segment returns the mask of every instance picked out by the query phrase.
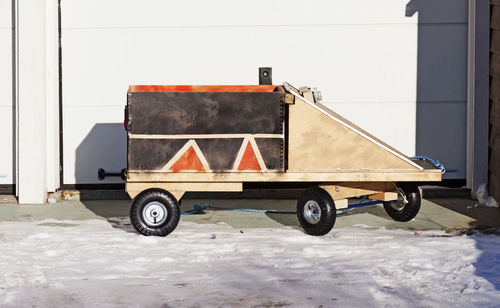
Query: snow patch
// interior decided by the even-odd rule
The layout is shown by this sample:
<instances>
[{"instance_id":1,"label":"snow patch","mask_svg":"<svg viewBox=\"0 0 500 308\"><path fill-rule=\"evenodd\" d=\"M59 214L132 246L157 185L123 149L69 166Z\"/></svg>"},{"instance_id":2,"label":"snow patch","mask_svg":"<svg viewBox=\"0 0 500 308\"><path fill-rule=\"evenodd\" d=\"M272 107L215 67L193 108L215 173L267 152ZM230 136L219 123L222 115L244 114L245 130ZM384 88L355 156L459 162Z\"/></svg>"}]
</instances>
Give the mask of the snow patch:
<instances>
[{"instance_id":1,"label":"snow patch","mask_svg":"<svg viewBox=\"0 0 500 308\"><path fill-rule=\"evenodd\" d=\"M75 225L70 228L39 226L40 222L1 222L0 263L0 307L95 307L99 306L112 307L134 306L147 307L214 307L229 306L250 307L254 306L271 307L288 305L294 307L345 307L358 306L421 307L467 306L496 307L500 299L500 236L477 233L469 235L448 234L440 231L415 231L376 229L366 226L335 229L324 237L312 237L295 228L245 229L244 233L227 225L181 222L178 229L166 238L147 237L111 227L105 220L88 220L79 222L61 221L55 222Z\"/></svg>"}]
</instances>

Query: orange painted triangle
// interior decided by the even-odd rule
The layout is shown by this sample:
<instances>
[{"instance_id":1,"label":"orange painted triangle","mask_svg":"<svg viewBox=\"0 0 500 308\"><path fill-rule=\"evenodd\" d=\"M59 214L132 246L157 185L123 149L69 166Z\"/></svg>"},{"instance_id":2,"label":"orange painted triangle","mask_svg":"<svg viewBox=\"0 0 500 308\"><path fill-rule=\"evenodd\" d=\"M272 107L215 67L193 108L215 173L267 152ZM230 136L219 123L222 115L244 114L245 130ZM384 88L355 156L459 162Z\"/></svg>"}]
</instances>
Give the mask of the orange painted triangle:
<instances>
[{"instance_id":1,"label":"orange painted triangle","mask_svg":"<svg viewBox=\"0 0 500 308\"><path fill-rule=\"evenodd\" d=\"M250 142L248 142L240 163L238 167L238 170L261 170L261 168L254 151L252 146Z\"/></svg>"},{"instance_id":2,"label":"orange painted triangle","mask_svg":"<svg viewBox=\"0 0 500 308\"><path fill-rule=\"evenodd\" d=\"M178 172L184 170L196 170L202 172L206 171L201 161L195 151L193 147L191 145L184 153L171 167L172 172Z\"/></svg>"}]
</instances>

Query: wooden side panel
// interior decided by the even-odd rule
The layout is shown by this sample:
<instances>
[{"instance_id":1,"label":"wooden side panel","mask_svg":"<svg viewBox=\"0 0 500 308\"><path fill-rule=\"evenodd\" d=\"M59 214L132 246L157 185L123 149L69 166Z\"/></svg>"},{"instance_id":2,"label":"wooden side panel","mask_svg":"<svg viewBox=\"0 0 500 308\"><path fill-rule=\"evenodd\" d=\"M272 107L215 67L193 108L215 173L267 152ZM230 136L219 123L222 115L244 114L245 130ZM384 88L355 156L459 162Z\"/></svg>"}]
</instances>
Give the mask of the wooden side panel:
<instances>
[{"instance_id":1,"label":"wooden side panel","mask_svg":"<svg viewBox=\"0 0 500 308\"><path fill-rule=\"evenodd\" d=\"M131 134L148 134L152 135L161 134L165 135L208 134L282 134L282 105L281 101L283 94L276 92L148 92L134 92L129 94L129 116L128 129Z\"/></svg>"},{"instance_id":2,"label":"wooden side panel","mask_svg":"<svg viewBox=\"0 0 500 308\"><path fill-rule=\"evenodd\" d=\"M490 149L489 166L489 193L498 201L500 201L500 1L495 0L491 2L491 30L490 63L490 128L489 145Z\"/></svg>"},{"instance_id":3,"label":"wooden side panel","mask_svg":"<svg viewBox=\"0 0 500 308\"><path fill-rule=\"evenodd\" d=\"M134 171L196 172L232 172L265 171L280 172L284 171L283 145L284 141L284 121L283 92L187 92L154 92L159 89L154 88L149 92L128 92L128 169ZM246 148L254 154L255 161L250 161L249 154L244 155Z\"/></svg>"},{"instance_id":4,"label":"wooden side panel","mask_svg":"<svg viewBox=\"0 0 500 308\"><path fill-rule=\"evenodd\" d=\"M418 182L441 181L441 173L439 169L438 170L408 171L384 171L356 170L350 171L342 170L330 172L253 172L211 173L193 173L147 172L128 172L127 177L127 183L134 182L320 182L325 183L348 182Z\"/></svg>"},{"instance_id":5,"label":"wooden side panel","mask_svg":"<svg viewBox=\"0 0 500 308\"><path fill-rule=\"evenodd\" d=\"M296 99L295 104L291 105L289 111L289 138L288 161L289 171L324 170L360 170L364 169L375 170L417 170L417 168L362 136L356 132L345 127L300 99ZM321 108L328 109L322 105Z\"/></svg>"}]
</instances>

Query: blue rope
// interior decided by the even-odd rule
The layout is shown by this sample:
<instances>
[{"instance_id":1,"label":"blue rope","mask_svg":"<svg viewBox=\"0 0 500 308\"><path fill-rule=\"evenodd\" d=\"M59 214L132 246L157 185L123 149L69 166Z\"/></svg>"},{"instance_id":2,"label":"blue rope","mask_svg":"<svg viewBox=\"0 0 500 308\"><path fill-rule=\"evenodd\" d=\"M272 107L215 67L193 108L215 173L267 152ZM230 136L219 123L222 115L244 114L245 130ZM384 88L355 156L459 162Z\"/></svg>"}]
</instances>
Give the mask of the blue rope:
<instances>
[{"instance_id":1,"label":"blue rope","mask_svg":"<svg viewBox=\"0 0 500 308\"><path fill-rule=\"evenodd\" d=\"M349 208L343 211L338 211L336 214L336 216L341 216L346 214L355 210L355 208Z\"/></svg>"},{"instance_id":2,"label":"blue rope","mask_svg":"<svg viewBox=\"0 0 500 308\"><path fill-rule=\"evenodd\" d=\"M269 213L290 214L296 214L296 212L283 211L273 210L266 210L248 209L230 208L214 206L208 204L204 204L203 206L199 205L201 204L197 202L192 206L195 207L191 210L181 212L182 215L205 214L205 210L211 209L220 210L234 211L239 212L244 212L265 213Z\"/></svg>"},{"instance_id":3,"label":"blue rope","mask_svg":"<svg viewBox=\"0 0 500 308\"><path fill-rule=\"evenodd\" d=\"M424 156L414 156L409 158L414 159L420 159L425 160L433 164L435 167L440 169L443 175L446 171L444 164L440 163L440 161L438 160L434 160L428 157Z\"/></svg>"},{"instance_id":4,"label":"blue rope","mask_svg":"<svg viewBox=\"0 0 500 308\"><path fill-rule=\"evenodd\" d=\"M212 209L217 210L222 210L240 212L267 213L288 214L296 214L296 211L288 211L268 210L246 209L233 208L223 207L214 206L209 204L204 204L202 207L200 203L194 202L193 209L186 211L182 211L181 214L183 215L187 215L204 214L206 210ZM364 202L363 201L367 200L367 196L364 196L359 203L351 205L343 211L337 211L336 215L341 216L353 211L354 210L359 207L377 204L382 202L376 200L372 201Z\"/></svg>"}]
</instances>

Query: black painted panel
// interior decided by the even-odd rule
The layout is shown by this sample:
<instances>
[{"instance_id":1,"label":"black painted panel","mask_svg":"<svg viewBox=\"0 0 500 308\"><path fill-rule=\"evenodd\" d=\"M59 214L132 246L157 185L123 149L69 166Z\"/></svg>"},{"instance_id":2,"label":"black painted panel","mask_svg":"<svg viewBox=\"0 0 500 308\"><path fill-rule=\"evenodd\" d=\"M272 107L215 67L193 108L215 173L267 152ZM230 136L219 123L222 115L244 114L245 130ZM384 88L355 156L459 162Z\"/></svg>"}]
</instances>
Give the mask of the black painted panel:
<instances>
[{"instance_id":1,"label":"black painted panel","mask_svg":"<svg viewBox=\"0 0 500 308\"><path fill-rule=\"evenodd\" d=\"M272 170L278 170L283 169L283 150L282 152L283 139L275 139L277 138L272 139L256 138L255 140L258 147L265 163L267 169Z\"/></svg>"},{"instance_id":2,"label":"black painted panel","mask_svg":"<svg viewBox=\"0 0 500 308\"><path fill-rule=\"evenodd\" d=\"M128 168L132 170L160 170L188 141L183 139L129 139Z\"/></svg>"},{"instance_id":3,"label":"black painted panel","mask_svg":"<svg viewBox=\"0 0 500 308\"><path fill-rule=\"evenodd\" d=\"M281 99L283 94L279 92L136 92L130 93L129 106L129 132L133 134L205 134L268 133L277 134L282 133L282 104Z\"/></svg>"},{"instance_id":4,"label":"black painted panel","mask_svg":"<svg viewBox=\"0 0 500 308\"><path fill-rule=\"evenodd\" d=\"M236 159L236 157L240 149L243 139L236 138L232 139L225 138L223 139L197 139L196 141L201 151L205 157L209 165L211 170L216 171L231 170Z\"/></svg>"}]
</instances>

